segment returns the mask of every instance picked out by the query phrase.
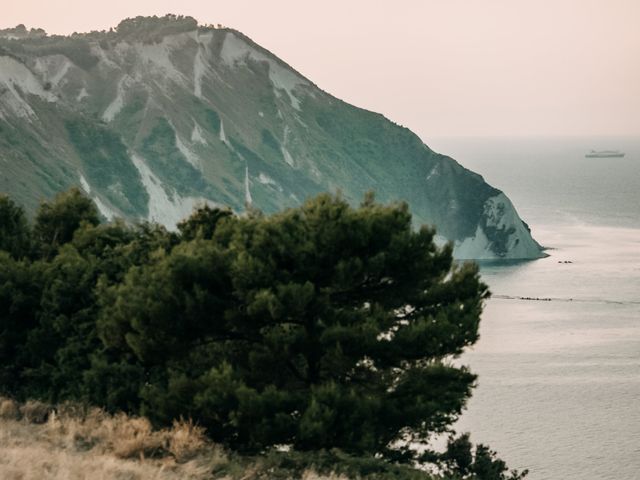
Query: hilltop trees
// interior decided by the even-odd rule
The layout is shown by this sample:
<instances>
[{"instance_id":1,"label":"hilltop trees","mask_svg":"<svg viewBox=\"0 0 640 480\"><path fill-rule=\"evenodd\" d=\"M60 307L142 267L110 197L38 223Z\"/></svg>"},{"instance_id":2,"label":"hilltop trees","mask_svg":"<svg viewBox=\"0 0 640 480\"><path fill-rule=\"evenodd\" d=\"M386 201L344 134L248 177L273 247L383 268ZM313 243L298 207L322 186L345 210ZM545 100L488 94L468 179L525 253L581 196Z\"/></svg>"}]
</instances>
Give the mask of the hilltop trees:
<instances>
[{"instance_id":1,"label":"hilltop trees","mask_svg":"<svg viewBox=\"0 0 640 480\"><path fill-rule=\"evenodd\" d=\"M448 431L469 398L476 377L464 367L453 366L450 360L476 341L482 304L488 293L473 264L453 265L450 246L436 248L432 228L413 229L406 204L379 205L370 196L356 209L339 196L321 195L299 207L270 216L253 214L237 217L229 211L203 207L179 225L175 234L153 225L130 227L118 222L99 226L96 207L76 189L42 205L33 228L27 227L20 209L0 198L0 249L0 281L0 391L22 398L36 397L54 401L73 399L149 416L156 424L166 424L178 417L191 417L203 425L214 440L241 451L261 452L275 445L288 445L298 452L338 449L351 455L383 458L390 461L436 460L453 472L467 472L462 478L504 479L505 468L484 446L473 455L467 438L452 443L447 457L413 450L436 434ZM21 253L24 239L29 239L30 260Z\"/></svg>"},{"instance_id":2,"label":"hilltop trees","mask_svg":"<svg viewBox=\"0 0 640 480\"><path fill-rule=\"evenodd\" d=\"M171 244L171 236L163 229L154 226L128 227L121 223L100 225L96 206L76 188L58 195L53 201L42 203L31 229L26 223L22 210L0 197L0 245L22 245L20 253L0 251L0 358L1 366L0 391L23 399L34 397L54 401L69 399L98 399L98 386L84 381L91 371L91 365L104 357L104 348L97 334L96 319L99 308L99 285L120 281L131 265L148 261L149 256L157 249Z\"/></svg>"}]
</instances>

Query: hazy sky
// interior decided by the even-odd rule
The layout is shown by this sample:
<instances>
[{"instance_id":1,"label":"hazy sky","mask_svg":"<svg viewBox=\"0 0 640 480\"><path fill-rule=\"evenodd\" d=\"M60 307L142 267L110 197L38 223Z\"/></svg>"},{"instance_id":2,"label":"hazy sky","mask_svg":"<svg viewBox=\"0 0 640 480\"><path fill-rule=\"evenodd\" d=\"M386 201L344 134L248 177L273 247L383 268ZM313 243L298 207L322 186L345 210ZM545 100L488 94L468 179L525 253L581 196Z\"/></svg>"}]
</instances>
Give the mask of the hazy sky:
<instances>
[{"instance_id":1,"label":"hazy sky","mask_svg":"<svg viewBox=\"0 0 640 480\"><path fill-rule=\"evenodd\" d=\"M353 104L382 113L393 120L412 129L423 137L469 135L545 135L640 134L640 0L387 0L328 0L316 1L290 0L171 0L0 0L0 28L23 23L28 27L42 27L50 33L66 33L105 29L130 16L172 13L195 16L201 23L220 23L238 29L289 63L325 90Z\"/></svg>"}]
</instances>

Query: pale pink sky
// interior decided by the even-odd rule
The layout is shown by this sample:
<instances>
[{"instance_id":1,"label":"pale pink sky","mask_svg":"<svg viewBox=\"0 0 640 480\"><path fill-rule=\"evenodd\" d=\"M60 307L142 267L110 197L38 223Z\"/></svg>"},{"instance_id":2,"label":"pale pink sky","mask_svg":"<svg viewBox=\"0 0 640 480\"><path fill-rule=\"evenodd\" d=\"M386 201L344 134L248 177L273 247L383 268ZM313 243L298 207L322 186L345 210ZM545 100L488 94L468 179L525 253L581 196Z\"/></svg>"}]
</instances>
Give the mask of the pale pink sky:
<instances>
[{"instance_id":1,"label":"pale pink sky","mask_svg":"<svg viewBox=\"0 0 640 480\"><path fill-rule=\"evenodd\" d=\"M23 23L28 27L41 27L53 34L109 28L128 16L174 13L194 16L201 23L220 23L240 30L299 70L323 89L351 103L381 113L418 133L424 139L437 136L478 135L640 135L640 0L388 0L326 0L313 2L300 0L171 0L1 0L0 28Z\"/></svg>"}]
</instances>

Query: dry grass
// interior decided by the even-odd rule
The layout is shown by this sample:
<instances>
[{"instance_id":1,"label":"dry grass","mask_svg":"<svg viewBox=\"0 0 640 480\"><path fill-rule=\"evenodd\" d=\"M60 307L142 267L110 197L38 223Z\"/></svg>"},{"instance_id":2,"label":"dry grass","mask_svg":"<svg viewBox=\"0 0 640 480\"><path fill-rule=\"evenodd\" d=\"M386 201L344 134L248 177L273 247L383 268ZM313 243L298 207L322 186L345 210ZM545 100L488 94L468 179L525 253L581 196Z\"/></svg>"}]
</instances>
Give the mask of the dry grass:
<instances>
[{"instance_id":1,"label":"dry grass","mask_svg":"<svg viewBox=\"0 0 640 480\"><path fill-rule=\"evenodd\" d=\"M40 424L46 421L51 410L50 406L42 402L38 401L29 400L25 404L21 406L19 410L21 415L27 422L32 423Z\"/></svg>"},{"instance_id":2,"label":"dry grass","mask_svg":"<svg viewBox=\"0 0 640 480\"><path fill-rule=\"evenodd\" d=\"M77 404L48 405L37 401L28 401L21 406L13 400L0 396L0 480L196 480L213 479L236 480L348 480L347 477L333 474L319 475L310 468L296 475L287 470L276 469L262 458L229 455L219 446L207 439L204 429L190 420L175 420L171 428L155 430L146 418L129 416L122 413L111 415L98 408L86 408Z\"/></svg>"},{"instance_id":3,"label":"dry grass","mask_svg":"<svg viewBox=\"0 0 640 480\"><path fill-rule=\"evenodd\" d=\"M0 419L13 420L19 420L21 415L18 404L13 399L0 398Z\"/></svg>"},{"instance_id":4,"label":"dry grass","mask_svg":"<svg viewBox=\"0 0 640 480\"><path fill-rule=\"evenodd\" d=\"M10 399L0 398L0 478L4 480L73 480L77 479L160 480L189 479L195 480L215 478L215 472L226 465L228 458L221 448L208 441L202 428L189 421L182 420L174 422L172 429L154 430L147 419L120 414L110 415L98 409L87 410L75 405L63 405L53 408L40 402L30 401L20 406Z\"/></svg>"}]
</instances>

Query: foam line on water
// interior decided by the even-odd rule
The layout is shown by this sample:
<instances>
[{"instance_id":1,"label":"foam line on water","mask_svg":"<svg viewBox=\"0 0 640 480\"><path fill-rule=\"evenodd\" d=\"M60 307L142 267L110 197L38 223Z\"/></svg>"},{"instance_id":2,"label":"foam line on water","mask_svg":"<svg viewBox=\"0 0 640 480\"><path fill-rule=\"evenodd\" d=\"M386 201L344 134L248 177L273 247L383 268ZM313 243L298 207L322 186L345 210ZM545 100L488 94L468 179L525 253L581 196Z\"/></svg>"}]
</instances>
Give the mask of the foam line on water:
<instances>
[{"instance_id":1,"label":"foam line on water","mask_svg":"<svg viewBox=\"0 0 640 480\"><path fill-rule=\"evenodd\" d=\"M596 303L605 304L634 305L640 305L640 301L623 301L607 299L591 299L569 298L547 297L534 297L524 296L502 295L495 294L490 297L495 299L510 300L537 301L551 302L549 301L562 302Z\"/></svg>"}]
</instances>

